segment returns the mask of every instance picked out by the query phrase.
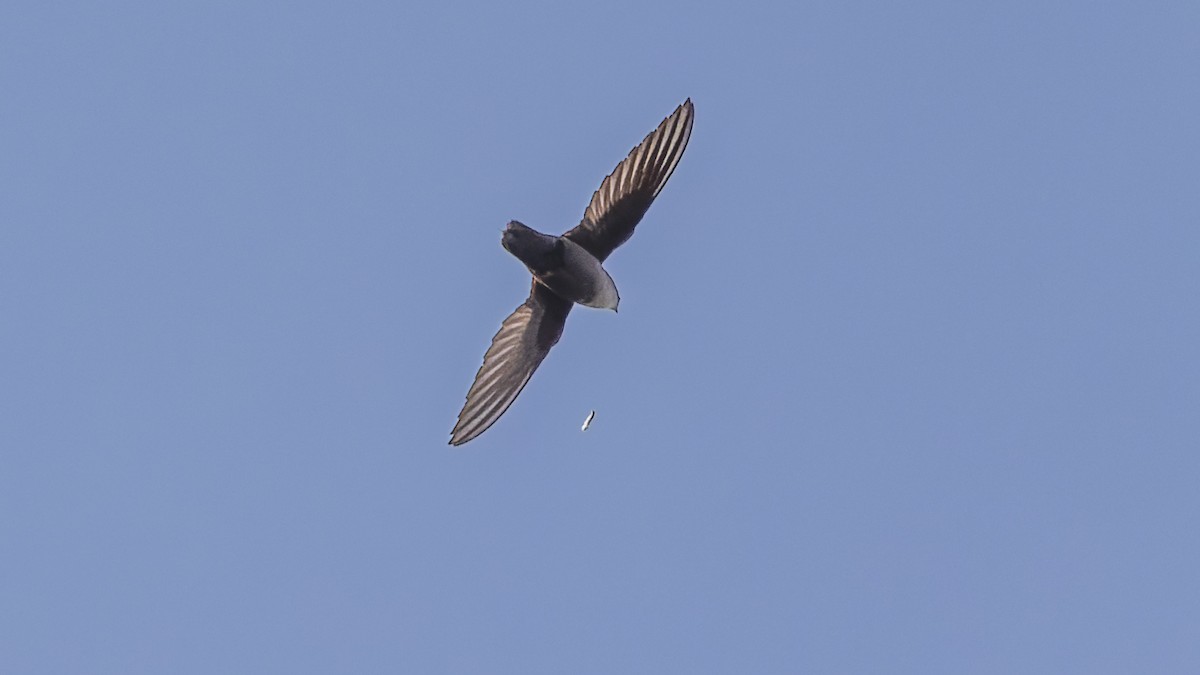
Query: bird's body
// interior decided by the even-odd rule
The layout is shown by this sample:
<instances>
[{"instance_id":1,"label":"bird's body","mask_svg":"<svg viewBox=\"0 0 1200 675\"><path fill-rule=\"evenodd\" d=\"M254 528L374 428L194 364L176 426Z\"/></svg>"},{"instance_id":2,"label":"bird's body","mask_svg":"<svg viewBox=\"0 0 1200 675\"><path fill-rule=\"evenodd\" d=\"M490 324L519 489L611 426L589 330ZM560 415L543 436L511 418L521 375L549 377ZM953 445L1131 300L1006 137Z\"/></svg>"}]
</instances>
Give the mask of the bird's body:
<instances>
[{"instance_id":1,"label":"bird's body","mask_svg":"<svg viewBox=\"0 0 1200 675\"><path fill-rule=\"evenodd\" d=\"M556 237L540 233L515 220L508 224L502 238L502 246L524 263L536 280L564 299L590 307L616 310L619 299L615 284L598 260L579 245L564 236Z\"/></svg>"},{"instance_id":2,"label":"bird's body","mask_svg":"<svg viewBox=\"0 0 1200 675\"><path fill-rule=\"evenodd\" d=\"M574 304L616 310L620 299L615 284L601 263L629 237L676 167L689 140L694 117L693 107L689 98L671 114L632 151L603 182L588 205L581 223L561 236L542 234L514 220L508 224L501 239L503 247L524 263L534 277L529 297L505 320L486 353L452 433L450 443L457 446L478 436L495 422L513 402L562 333L567 315Z\"/></svg>"}]
</instances>

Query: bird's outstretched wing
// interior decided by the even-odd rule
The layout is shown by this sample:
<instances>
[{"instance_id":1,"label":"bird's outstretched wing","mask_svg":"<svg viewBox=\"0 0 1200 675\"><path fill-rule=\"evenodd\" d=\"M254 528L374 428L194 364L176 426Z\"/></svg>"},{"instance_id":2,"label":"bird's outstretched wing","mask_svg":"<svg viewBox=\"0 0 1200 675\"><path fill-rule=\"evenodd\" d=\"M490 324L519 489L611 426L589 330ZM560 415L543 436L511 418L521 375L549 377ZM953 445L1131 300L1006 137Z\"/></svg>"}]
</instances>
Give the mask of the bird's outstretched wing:
<instances>
[{"instance_id":1,"label":"bird's outstretched wing","mask_svg":"<svg viewBox=\"0 0 1200 675\"><path fill-rule=\"evenodd\" d=\"M581 246L599 260L604 261L616 248L629 239L637 225L666 183L680 160L689 140L694 118L693 105L689 98L681 105L638 145L629 154L602 183L599 189L595 192L580 224L562 235Z\"/></svg>"},{"instance_id":2,"label":"bird's outstretched wing","mask_svg":"<svg viewBox=\"0 0 1200 675\"><path fill-rule=\"evenodd\" d=\"M493 339L475 379L468 392L465 404L452 431L450 444L456 446L468 442L482 433L498 420L514 401L560 336L573 303L558 296L535 280L528 299L506 319Z\"/></svg>"}]
</instances>

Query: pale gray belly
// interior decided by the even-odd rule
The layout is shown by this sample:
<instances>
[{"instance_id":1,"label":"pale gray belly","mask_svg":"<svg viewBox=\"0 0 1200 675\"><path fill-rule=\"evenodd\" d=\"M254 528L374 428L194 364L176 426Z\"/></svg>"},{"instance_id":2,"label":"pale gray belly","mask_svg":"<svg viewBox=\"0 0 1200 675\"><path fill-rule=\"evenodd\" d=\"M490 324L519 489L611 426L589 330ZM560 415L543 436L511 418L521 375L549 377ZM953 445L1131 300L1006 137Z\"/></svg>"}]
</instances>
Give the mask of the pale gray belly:
<instances>
[{"instance_id":1,"label":"pale gray belly","mask_svg":"<svg viewBox=\"0 0 1200 675\"><path fill-rule=\"evenodd\" d=\"M584 249L568 239L560 239L564 247L563 264L560 268L537 276L538 280L561 297L583 305L591 307L616 310L619 302L619 295L614 282L598 260Z\"/></svg>"}]
</instances>

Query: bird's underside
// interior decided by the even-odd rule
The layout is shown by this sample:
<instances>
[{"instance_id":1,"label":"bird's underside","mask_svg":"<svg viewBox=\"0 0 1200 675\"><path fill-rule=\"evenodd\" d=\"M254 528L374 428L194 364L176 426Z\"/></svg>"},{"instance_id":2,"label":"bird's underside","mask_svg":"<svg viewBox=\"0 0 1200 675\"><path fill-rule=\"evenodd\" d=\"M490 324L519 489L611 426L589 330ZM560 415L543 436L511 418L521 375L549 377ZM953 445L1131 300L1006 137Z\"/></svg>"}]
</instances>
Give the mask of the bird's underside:
<instances>
[{"instance_id":1,"label":"bird's underside","mask_svg":"<svg viewBox=\"0 0 1200 675\"><path fill-rule=\"evenodd\" d=\"M488 349L451 434L451 445L462 445L485 431L509 408L560 336L573 303L617 309L616 288L600 264L629 237L678 164L687 145L694 120L693 106L689 98L628 154L594 194L580 223L560 237L540 234L520 224L511 222L502 242L507 249L524 262L534 276L529 297L503 323Z\"/></svg>"}]
</instances>

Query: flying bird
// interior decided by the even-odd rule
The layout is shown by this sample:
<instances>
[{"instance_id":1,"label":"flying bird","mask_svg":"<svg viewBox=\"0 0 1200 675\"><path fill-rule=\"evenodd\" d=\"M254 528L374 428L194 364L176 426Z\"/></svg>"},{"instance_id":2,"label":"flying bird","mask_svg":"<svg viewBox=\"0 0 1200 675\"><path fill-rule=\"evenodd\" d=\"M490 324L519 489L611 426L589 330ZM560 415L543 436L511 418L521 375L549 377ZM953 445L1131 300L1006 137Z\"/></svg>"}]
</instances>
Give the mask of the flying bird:
<instances>
[{"instance_id":1,"label":"flying bird","mask_svg":"<svg viewBox=\"0 0 1200 675\"><path fill-rule=\"evenodd\" d=\"M621 161L593 195L580 223L560 236L540 233L515 220L508 223L502 235L502 246L524 264L534 277L529 297L502 324L486 353L451 434L450 444L457 446L474 439L495 423L511 405L562 334L566 318L574 304L616 311L620 299L616 286L602 265L609 255L632 236L633 231L676 168L689 141L695 115L691 99L685 101Z\"/></svg>"}]
</instances>

